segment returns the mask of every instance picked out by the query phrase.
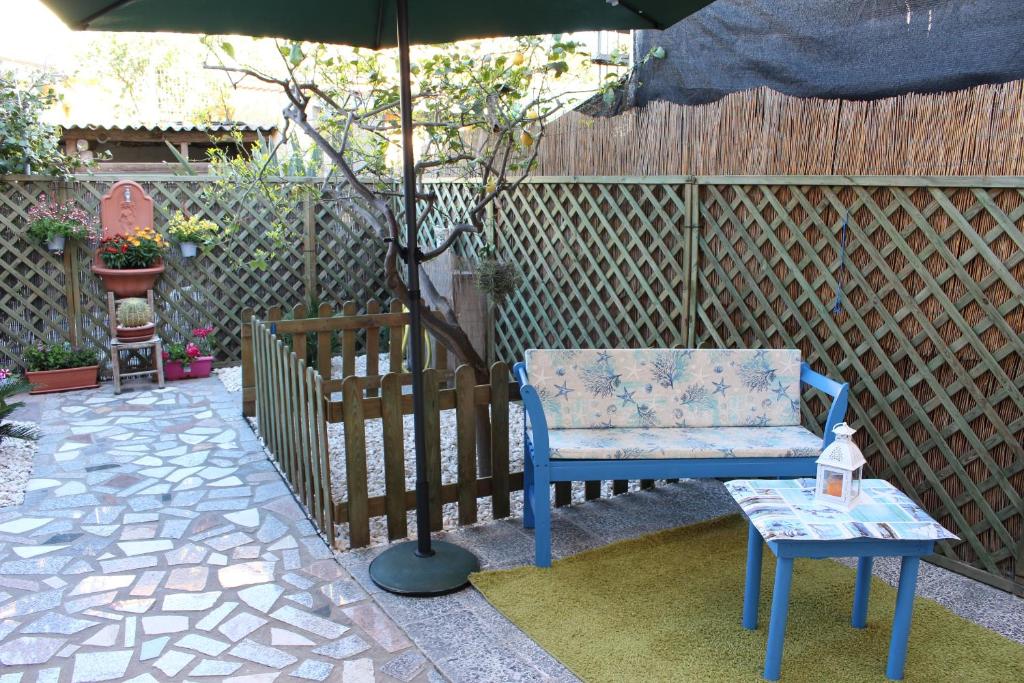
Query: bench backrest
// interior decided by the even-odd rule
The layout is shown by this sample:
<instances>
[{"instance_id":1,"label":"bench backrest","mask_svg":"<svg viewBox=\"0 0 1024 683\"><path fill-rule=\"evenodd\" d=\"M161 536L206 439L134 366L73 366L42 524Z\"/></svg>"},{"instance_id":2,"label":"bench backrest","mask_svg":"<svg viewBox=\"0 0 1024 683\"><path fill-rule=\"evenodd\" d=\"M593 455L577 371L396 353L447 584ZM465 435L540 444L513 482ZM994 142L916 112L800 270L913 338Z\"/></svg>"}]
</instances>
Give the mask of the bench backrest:
<instances>
[{"instance_id":1,"label":"bench backrest","mask_svg":"<svg viewBox=\"0 0 1024 683\"><path fill-rule=\"evenodd\" d=\"M749 350L701 349L586 350L580 349L545 350L530 349L526 353L527 375L541 399L549 428L785 426L800 424L800 351L785 349Z\"/></svg>"}]
</instances>

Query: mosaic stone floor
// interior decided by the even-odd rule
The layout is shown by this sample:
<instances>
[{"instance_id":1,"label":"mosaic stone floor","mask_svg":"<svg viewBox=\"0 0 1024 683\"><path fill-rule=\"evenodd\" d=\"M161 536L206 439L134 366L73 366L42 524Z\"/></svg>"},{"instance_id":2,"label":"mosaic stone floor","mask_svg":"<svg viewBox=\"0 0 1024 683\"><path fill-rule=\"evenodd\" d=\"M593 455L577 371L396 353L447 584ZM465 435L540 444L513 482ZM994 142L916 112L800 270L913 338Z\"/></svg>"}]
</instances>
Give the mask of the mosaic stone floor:
<instances>
[{"instance_id":1,"label":"mosaic stone floor","mask_svg":"<svg viewBox=\"0 0 1024 683\"><path fill-rule=\"evenodd\" d=\"M38 420L45 430L24 505L0 510L0 683L88 683L98 681L225 681L263 683L278 680L345 681L439 681L443 679L401 630L335 560L304 515L239 414L237 398L226 393L217 379L172 383L161 391L145 385L115 397L109 389L32 398L25 418Z\"/></svg>"}]
</instances>

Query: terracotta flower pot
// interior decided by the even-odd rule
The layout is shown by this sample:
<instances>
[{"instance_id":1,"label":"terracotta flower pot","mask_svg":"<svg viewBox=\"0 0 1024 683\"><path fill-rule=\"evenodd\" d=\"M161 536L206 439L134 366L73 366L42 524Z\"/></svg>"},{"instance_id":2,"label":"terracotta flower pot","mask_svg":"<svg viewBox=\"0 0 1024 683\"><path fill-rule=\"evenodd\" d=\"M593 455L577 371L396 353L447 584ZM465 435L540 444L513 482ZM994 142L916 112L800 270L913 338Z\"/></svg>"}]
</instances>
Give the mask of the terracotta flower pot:
<instances>
[{"instance_id":1,"label":"terracotta flower pot","mask_svg":"<svg viewBox=\"0 0 1024 683\"><path fill-rule=\"evenodd\" d=\"M34 371L26 372L26 379L32 385L31 394L40 394L98 387L98 365L84 367L44 371Z\"/></svg>"},{"instance_id":2,"label":"terracotta flower pot","mask_svg":"<svg viewBox=\"0 0 1024 683\"><path fill-rule=\"evenodd\" d=\"M155 323L149 323L145 325L136 327L125 327L117 326L116 331L117 340L127 343L147 341L153 337L155 330Z\"/></svg>"},{"instance_id":3,"label":"terracotta flower pot","mask_svg":"<svg viewBox=\"0 0 1024 683\"><path fill-rule=\"evenodd\" d=\"M92 270L104 283L105 288L119 298L144 296L148 290L152 289L156 281L165 269L162 259L150 268L138 269L113 269L104 267L98 257L92 266Z\"/></svg>"},{"instance_id":4,"label":"terracotta flower pot","mask_svg":"<svg viewBox=\"0 0 1024 683\"><path fill-rule=\"evenodd\" d=\"M194 359L186 366L180 361L165 361L164 366L165 379L169 381L184 379L209 377L212 370L213 356L202 356Z\"/></svg>"}]
</instances>

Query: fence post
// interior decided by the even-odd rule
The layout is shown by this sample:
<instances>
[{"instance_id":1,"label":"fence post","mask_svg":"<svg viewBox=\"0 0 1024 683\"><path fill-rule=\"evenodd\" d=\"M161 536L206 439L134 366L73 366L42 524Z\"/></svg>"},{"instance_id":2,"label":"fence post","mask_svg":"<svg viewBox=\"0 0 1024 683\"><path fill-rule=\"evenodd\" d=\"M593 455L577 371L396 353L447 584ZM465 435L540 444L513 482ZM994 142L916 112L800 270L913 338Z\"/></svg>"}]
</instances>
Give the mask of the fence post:
<instances>
[{"instance_id":1,"label":"fence post","mask_svg":"<svg viewBox=\"0 0 1024 683\"><path fill-rule=\"evenodd\" d=\"M303 279L305 292L305 299L308 303L318 300L318 279L316 253L317 234L317 227L316 204L308 193L304 198L304 247L303 251L304 259Z\"/></svg>"},{"instance_id":2,"label":"fence post","mask_svg":"<svg viewBox=\"0 0 1024 683\"><path fill-rule=\"evenodd\" d=\"M63 267L65 280L64 284L67 307L68 333L68 339L72 345L78 345L80 340L81 318L81 300L78 263L78 248L75 241L69 241L63 253ZM56 201L61 203L68 202L70 198L69 186L65 183L61 183L58 187L56 193Z\"/></svg>"},{"instance_id":3,"label":"fence post","mask_svg":"<svg viewBox=\"0 0 1024 683\"><path fill-rule=\"evenodd\" d=\"M350 547L363 547L370 543L370 534L368 510L368 492L363 401L363 394L358 377L349 376L344 379L342 384L346 467L348 516Z\"/></svg>"},{"instance_id":4,"label":"fence post","mask_svg":"<svg viewBox=\"0 0 1024 683\"><path fill-rule=\"evenodd\" d=\"M474 399L476 381L475 370L470 365L461 365L455 372L457 439L458 469L457 481L459 525L468 525L477 522L477 475L475 454L476 438L476 407Z\"/></svg>"},{"instance_id":5,"label":"fence post","mask_svg":"<svg viewBox=\"0 0 1024 683\"><path fill-rule=\"evenodd\" d=\"M686 308L686 324L685 343L688 348L693 348L696 343L696 323L698 290L697 283L699 260L700 191L699 182L695 181L687 184L686 200L687 204L686 208L688 221L686 228L688 244L684 283L687 288L684 297Z\"/></svg>"},{"instance_id":6,"label":"fence post","mask_svg":"<svg viewBox=\"0 0 1024 683\"><path fill-rule=\"evenodd\" d=\"M241 344L242 396L243 416L250 417L254 416L256 408L254 351L252 323L254 312L252 308L244 308L241 314L240 340Z\"/></svg>"}]
</instances>

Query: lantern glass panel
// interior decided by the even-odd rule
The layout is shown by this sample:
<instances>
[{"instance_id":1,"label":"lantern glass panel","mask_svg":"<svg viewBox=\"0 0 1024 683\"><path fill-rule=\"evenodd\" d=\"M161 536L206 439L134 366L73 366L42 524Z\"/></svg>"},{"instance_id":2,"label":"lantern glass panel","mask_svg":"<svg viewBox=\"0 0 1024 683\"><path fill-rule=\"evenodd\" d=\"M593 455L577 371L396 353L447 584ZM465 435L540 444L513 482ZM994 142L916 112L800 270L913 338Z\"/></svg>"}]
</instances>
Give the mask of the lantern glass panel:
<instances>
[{"instance_id":1,"label":"lantern glass panel","mask_svg":"<svg viewBox=\"0 0 1024 683\"><path fill-rule=\"evenodd\" d=\"M856 498L860 494L861 482L861 470L858 470L853 473L852 478L852 493L851 497Z\"/></svg>"},{"instance_id":2,"label":"lantern glass panel","mask_svg":"<svg viewBox=\"0 0 1024 683\"><path fill-rule=\"evenodd\" d=\"M824 478L824 483L823 490L825 494L837 498L841 498L843 494L843 481L844 477L841 471L829 469L824 469L822 474Z\"/></svg>"}]
</instances>

